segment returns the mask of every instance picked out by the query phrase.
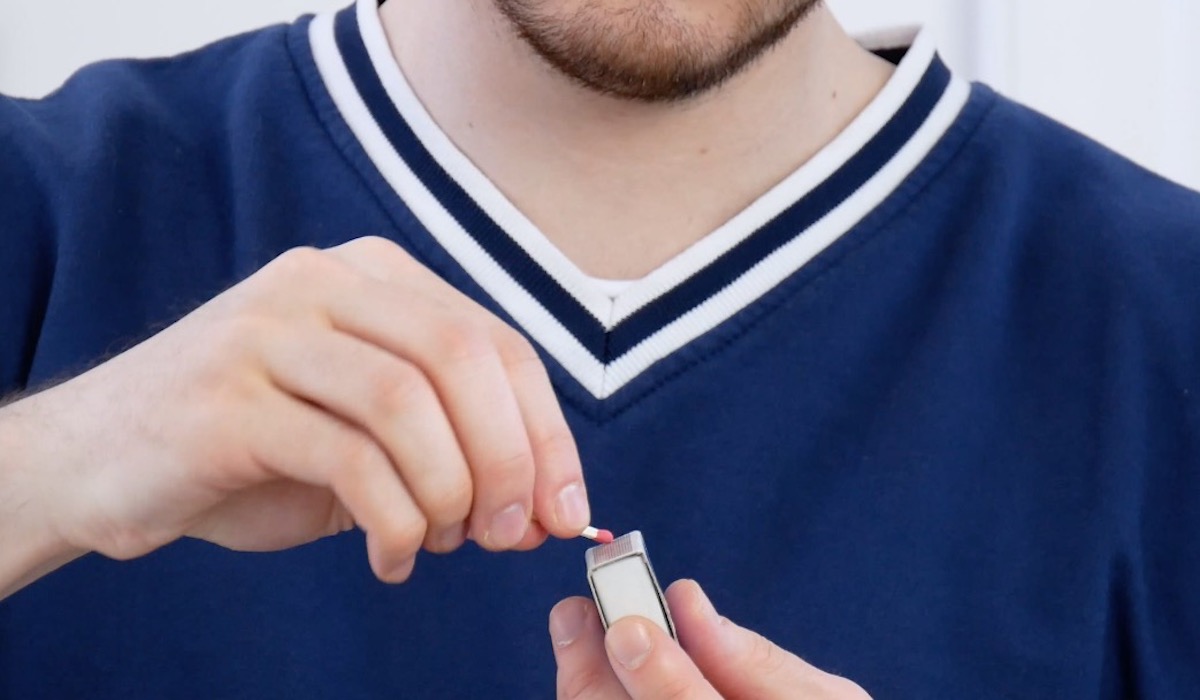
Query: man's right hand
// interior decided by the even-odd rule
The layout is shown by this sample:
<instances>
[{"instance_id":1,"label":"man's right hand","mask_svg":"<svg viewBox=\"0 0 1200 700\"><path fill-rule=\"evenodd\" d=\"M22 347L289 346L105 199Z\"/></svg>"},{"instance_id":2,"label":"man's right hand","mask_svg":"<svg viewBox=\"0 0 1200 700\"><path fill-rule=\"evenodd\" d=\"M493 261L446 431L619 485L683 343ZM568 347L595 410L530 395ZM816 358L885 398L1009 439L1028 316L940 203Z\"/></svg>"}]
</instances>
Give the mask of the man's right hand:
<instances>
[{"instance_id":1,"label":"man's right hand","mask_svg":"<svg viewBox=\"0 0 1200 700\"><path fill-rule=\"evenodd\" d=\"M575 537L591 520L577 451L541 362L521 335L431 273L391 242L367 237L327 251L294 249L157 335L79 377L5 408L0 415L16 455L0 478L39 525L73 548L123 559L139 556L185 535L241 550L274 550L299 545L358 525L366 531L372 569L384 581L401 582L410 575L418 549L453 551L469 537L490 551L537 547L548 535Z\"/></svg>"}]
</instances>

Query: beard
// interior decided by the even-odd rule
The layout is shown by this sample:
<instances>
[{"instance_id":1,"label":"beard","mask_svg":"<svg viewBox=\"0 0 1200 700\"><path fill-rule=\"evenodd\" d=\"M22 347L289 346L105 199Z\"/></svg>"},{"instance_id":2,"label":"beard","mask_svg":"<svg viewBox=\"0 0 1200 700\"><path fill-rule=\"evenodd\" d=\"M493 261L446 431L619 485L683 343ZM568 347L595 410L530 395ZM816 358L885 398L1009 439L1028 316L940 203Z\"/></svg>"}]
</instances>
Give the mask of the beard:
<instances>
[{"instance_id":1,"label":"beard","mask_svg":"<svg viewBox=\"0 0 1200 700\"><path fill-rule=\"evenodd\" d=\"M556 70L587 89L625 99L646 102L680 101L709 91L729 80L787 36L821 0L708 0L704 4L721 5L712 12L702 12L694 7L678 7L698 0L492 0L523 40Z\"/></svg>"}]
</instances>

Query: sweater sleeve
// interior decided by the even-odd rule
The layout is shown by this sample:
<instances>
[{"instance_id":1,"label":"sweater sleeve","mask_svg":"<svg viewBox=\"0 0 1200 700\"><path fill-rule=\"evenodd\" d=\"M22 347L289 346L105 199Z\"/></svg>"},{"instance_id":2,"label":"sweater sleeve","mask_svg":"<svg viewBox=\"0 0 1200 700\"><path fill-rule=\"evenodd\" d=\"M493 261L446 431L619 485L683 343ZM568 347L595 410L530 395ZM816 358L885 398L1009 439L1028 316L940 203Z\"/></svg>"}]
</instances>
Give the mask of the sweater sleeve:
<instances>
[{"instance_id":1,"label":"sweater sleeve","mask_svg":"<svg viewBox=\"0 0 1200 700\"><path fill-rule=\"evenodd\" d=\"M45 187L56 157L52 136L36 114L38 103L0 96L0 399L27 388L28 379L52 285L54 250L54 235L49 205L50 196Z\"/></svg>"}]
</instances>

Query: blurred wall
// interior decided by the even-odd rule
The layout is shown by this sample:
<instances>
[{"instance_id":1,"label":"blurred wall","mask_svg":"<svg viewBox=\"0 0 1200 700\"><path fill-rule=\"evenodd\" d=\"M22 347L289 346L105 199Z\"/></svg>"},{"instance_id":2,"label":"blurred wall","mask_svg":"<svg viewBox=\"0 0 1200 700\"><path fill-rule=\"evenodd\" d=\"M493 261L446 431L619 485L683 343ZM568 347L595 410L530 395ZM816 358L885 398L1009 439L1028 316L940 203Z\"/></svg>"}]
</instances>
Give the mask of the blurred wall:
<instances>
[{"instance_id":1,"label":"blurred wall","mask_svg":"<svg viewBox=\"0 0 1200 700\"><path fill-rule=\"evenodd\" d=\"M198 47L217 38L280 21L288 21L304 13L338 8L351 3L347 0L0 0L0 93L19 96L40 96L56 87L76 69L88 63L111 57L142 57L167 55Z\"/></svg>"},{"instance_id":2,"label":"blurred wall","mask_svg":"<svg viewBox=\"0 0 1200 700\"><path fill-rule=\"evenodd\" d=\"M1171 178L1200 190L1200 43L1194 40L1200 28L1200 3L1188 0L959 0L827 0L848 29L861 30L900 23L923 22L938 35L949 63L969 77L982 80L1008 95L1049 114Z\"/></svg>"},{"instance_id":3,"label":"blurred wall","mask_svg":"<svg viewBox=\"0 0 1200 700\"><path fill-rule=\"evenodd\" d=\"M983 81L1081 130L1165 175L1200 189L1200 43L1191 39L1200 28L1200 2L1191 0L995 0L827 0L846 26L856 31L898 24L925 23L939 38L948 61L965 76ZM82 64L108 57L164 55L190 49L227 34L349 4L349 0L205 0L201 3L163 0L0 0L0 92L23 96L38 96L52 89Z\"/></svg>"}]
</instances>

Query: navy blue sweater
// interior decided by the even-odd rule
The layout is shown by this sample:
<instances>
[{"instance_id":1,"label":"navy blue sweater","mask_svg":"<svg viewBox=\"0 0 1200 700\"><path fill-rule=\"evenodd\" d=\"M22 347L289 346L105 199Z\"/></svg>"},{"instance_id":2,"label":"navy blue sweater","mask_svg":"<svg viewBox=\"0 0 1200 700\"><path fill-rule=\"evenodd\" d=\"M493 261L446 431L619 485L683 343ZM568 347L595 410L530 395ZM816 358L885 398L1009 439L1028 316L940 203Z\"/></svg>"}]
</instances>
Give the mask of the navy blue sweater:
<instances>
[{"instance_id":1,"label":"navy blue sweater","mask_svg":"<svg viewBox=\"0 0 1200 700\"><path fill-rule=\"evenodd\" d=\"M711 237L612 299L563 257L436 127L387 55L372 2L356 8L231 39L178 58L92 65L42 101L0 98L0 393L31 391L130 346L295 245L331 246L367 234L386 236L530 337L542 353L580 447L599 525L644 530L661 578L698 578L723 613L829 671L854 679L879 698L1200 698L1200 196L1158 178L1043 116L952 76L922 37L908 50L887 88L836 142ZM548 697L555 673L545 617L557 599L587 592L580 542L553 542L533 553L493 555L471 547L446 557L421 556L413 581L393 588L371 578L361 534L351 533L288 552L246 556L187 540L128 564L86 557L0 603L0 698L217 698Z\"/></svg>"}]
</instances>

